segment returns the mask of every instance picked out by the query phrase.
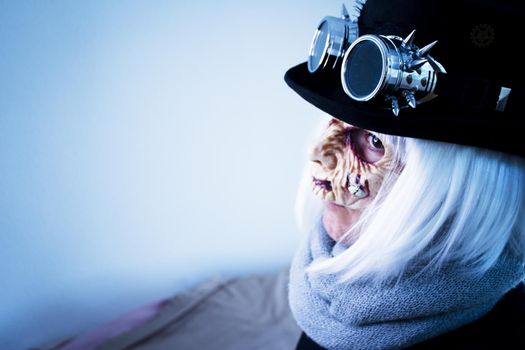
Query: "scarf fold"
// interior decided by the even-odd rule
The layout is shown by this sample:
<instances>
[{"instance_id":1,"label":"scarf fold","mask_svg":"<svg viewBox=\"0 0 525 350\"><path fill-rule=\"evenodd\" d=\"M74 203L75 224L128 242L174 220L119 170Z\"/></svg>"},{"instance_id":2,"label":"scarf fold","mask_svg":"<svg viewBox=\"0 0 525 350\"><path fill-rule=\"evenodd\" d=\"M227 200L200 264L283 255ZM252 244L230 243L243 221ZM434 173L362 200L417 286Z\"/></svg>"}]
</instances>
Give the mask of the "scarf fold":
<instances>
[{"instance_id":1,"label":"scarf fold","mask_svg":"<svg viewBox=\"0 0 525 350\"><path fill-rule=\"evenodd\" d=\"M523 261L503 255L491 269L480 278L466 277L458 272L453 266L447 266L438 272L419 274L412 278L402 278L395 283L380 286L364 282L349 282L337 284L336 274L306 273L305 269L315 260L331 258L336 250L341 248L328 236L321 221L315 230L303 239L290 267L289 300L292 313L298 324L307 335L320 345L331 350L358 349L401 349L463 326L483 316L510 290L522 281L524 277Z\"/></svg>"}]
</instances>

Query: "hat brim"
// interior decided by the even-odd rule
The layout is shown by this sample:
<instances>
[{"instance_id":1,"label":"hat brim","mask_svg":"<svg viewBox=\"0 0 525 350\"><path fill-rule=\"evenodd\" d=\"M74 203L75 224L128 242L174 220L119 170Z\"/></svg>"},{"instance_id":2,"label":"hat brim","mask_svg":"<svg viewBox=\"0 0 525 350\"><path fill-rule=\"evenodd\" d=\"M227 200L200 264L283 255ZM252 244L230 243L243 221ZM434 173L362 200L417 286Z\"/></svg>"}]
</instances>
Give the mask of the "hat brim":
<instances>
[{"instance_id":1,"label":"hat brim","mask_svg":"<svg viewBox=\"0 0 525 350\"><path fill-rule=\"evenodd\" d=\"M514 154L525 157L525 147L518 141L524 136L525 124L521 118L496 111L470 111L443 98L438 97L415 108L403 108L397 117L390 110L373 103L356 101L347 96L342 87L338 70L310 73L306 62L293 67L285 73L285 82L304 99L318 108L338 119L361 128L386 134L425 139L466 145L490 149Z\"/></svg>"}]
</instances>

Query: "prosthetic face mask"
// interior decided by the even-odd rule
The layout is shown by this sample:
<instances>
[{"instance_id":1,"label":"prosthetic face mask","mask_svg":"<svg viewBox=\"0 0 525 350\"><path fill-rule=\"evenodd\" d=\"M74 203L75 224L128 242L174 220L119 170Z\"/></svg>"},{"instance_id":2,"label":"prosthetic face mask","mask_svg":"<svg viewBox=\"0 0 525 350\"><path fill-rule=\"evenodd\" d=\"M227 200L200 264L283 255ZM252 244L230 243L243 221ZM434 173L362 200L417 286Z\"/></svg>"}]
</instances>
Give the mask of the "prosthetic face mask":
<instances>
[{"instance_id":1,"label":"prosthetic face mask","mask_svg":"<svg viewBox=\"0 0 525 350\"><path fill-rule=\"evenodd\" d=\"M312 187L315 194L332 206L340 206L356 210L364 209L375 197L381 185L393 158L391 145L382 143L374 133L345 123L336 119L332 119L318 142L310 152L310 158L312 182Z\"/></svg>"}]
</instances>

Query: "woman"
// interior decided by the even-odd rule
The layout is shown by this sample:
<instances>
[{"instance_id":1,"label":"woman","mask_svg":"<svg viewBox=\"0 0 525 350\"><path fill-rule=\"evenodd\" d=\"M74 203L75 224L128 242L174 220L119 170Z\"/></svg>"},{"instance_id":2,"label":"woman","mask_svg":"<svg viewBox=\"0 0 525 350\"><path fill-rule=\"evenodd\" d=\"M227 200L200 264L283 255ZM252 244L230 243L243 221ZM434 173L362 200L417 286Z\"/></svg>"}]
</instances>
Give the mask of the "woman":
<instances>
[{"instance_id":1,"label":"woman","mask_svg":"<svg viewBox=\"0 0 525 350\"><path fill-rule=\"evenodd\" d=\"M289 299L292 312L303 333L296 348L358 349L453 348L523 348L525 342L520 332L525 328L525 294L522 282L525 276L525 151L519 140L525 125L518 106L523 72L503 72L500 68L511 49L508 41L516 35L511 23L523 16L523 7L515 2L457 1L453 13L448 1L370 1L357 3L351 15L344 8L341 19L324 18L316 32L308 61L289 70L285 77L288 84L305 99L331 115L309 156L310 167L302 184L316 195L316 200L302 191L299 197L299 218L305 234L291 267ZM424 41L436 36L445 49L434 51L433 44L422 47L414 45L414 32L408 28L415 28ZM476 36L481 28L487 36L491 28L499 40L493 50L477 51L481 44L490 46L490 40ZM460 58L474 53L477 59L467 70ZM466 46L461 30L470 29L472 43ZM411 16L416 13L432 13L431 17ZM484 22L491 17L495 24ZM458 30L458 37L449 34Z\"/></svg>"}]
</instances>

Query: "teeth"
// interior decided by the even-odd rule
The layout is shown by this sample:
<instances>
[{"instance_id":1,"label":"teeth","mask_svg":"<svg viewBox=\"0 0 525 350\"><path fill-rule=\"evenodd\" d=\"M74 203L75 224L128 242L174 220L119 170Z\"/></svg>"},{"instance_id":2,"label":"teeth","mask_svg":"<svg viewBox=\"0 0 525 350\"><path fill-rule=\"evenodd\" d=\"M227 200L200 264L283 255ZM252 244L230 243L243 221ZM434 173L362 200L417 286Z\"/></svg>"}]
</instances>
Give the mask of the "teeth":
<instances>
[{"instance_id":1,"label":"teeth","mask_svg":"<svg viewBox=\"0 0 525 350\"><path fill-rule=\"evenodd\" d=\"M359 198L363 198L367 196L367 193L361 185L351 184L348 188L349 191L355 196Z\"/></svg>"},{"instance_id":2,"label":"teeth","mask_svg":"<svg viewBox=\"0 0 525 350\"><path fill-rule=\"evenodd\" d=\"M334 201L335 201L335 195L333 191L328 191L320 186L318 186L314 184L313 189L314 194L321 198L325 200Z\"/></svg>"}]
</instances>

